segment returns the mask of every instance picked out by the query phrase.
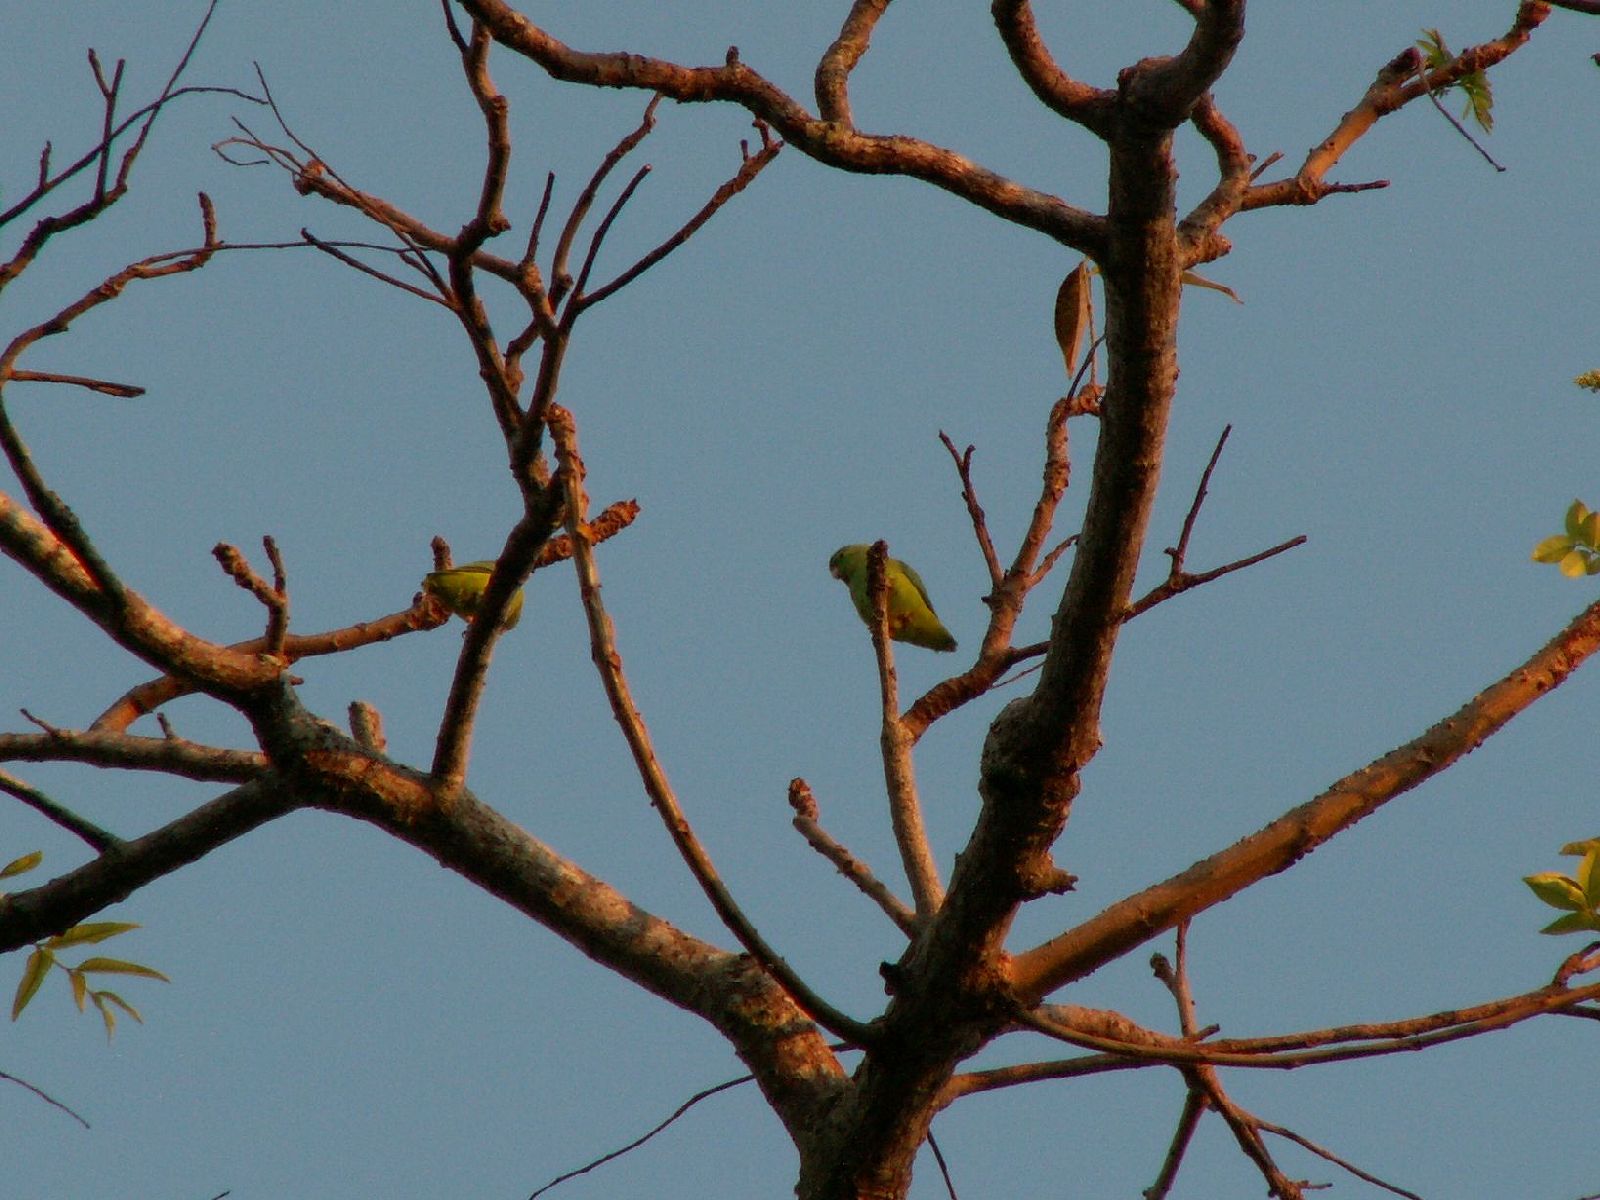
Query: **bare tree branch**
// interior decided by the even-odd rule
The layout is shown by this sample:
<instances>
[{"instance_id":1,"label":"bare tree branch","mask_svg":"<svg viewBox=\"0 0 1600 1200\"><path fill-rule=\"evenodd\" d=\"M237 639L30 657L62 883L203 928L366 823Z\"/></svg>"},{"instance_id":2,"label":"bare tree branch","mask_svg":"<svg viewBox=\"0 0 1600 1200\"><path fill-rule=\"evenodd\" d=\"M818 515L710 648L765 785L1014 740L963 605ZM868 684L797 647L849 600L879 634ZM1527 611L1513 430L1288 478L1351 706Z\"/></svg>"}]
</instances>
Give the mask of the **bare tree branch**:
<instances>
[{"instance_id":1,"label":"bare tree branch","mask_svg":"<svg viewBox=\"0 0 1600 1200\"><path fill-rule=\"evenodd\" d=\"M1014 984L1022 996L1041 996L1056 987L1086 975L1117 956L1291 864L1386 803L1453 764L1530 705L1556 687L1600 647L1600 605L1589 606L1559 634L1526 661L1412 741L1337 782L1323 794L1284 815L1255 834L1199 862L1182 873L1116 903L1096 917L1014 958Z\"/></svg>"},{"instance_id":2,"label":"bare tree branch","mask_svg":"<svg viewBox=\"0 0 1600 1200\"><path fill-rule=\"evenodd\" d=\"M62 932L148 883L199 859L219 846L293 810L297 806L280 780L264 777L241 786L146 835L114 847L84 865L42 885L0 897L0 954Z\"/></svg>"},{"instance_id":3,"label":"bare tree branch","mask_svg":"<svg viewBox=\"0 0 1600 1200\"><path fill-rule=\"evenodd\" d=\"M881 706L880 748L891 824L920 922L928 920L943 900L944 890L927 836L917 792L912 751L916 742L899 718L898 685L888 624L887 544L880 540L871 545L867 557L868 589L873 615L871 637L879 673Z\"/></svg>"},{"instance_id":4,"label":"bare tree branch","mask_svg":"<svg viewBox=\"0 0 1600 1200\"><path fill-rule=\"evenodd\" d=\"M13 369L10 374L10 381L18 382L60 383L79 387L117 398L135 398L146 393L143 387L73 375L17 369Z\"/></svg>"},{"instance_id":5,"label":"bare tree branch","mask_svg":"<svg viewBox=\"0 0 1600 1200\"><path fill-rule=\"evenodd\" d=\"M0 734L0 761L75 762L96 766L152 771L195 780L217 782L245 782L259 777L269 764L260 752L219 748L168 736L154 738L95 730L80 731L52 729L44 734Z\"/></svg>"},{"instance_id":6,"label":"bare tree branch","mask_svg":"<svg viewBox=\"0 0 1600 1200\"><path fill-rule=\"evenodd\" d=\"M890 0L854 0L838 36L821 57L814 75L814 89L819 114L823 120L837 123L846 128L855 128L848 93L849 76L870 47L870 39L877 23L888 7Z\"/></svg>"},{"instance_id":7,"label":"bare tree branch","mask_svg":"<svg viewBox=\"0 0 1600 1200\"><path fill-rule=\"evenodd\" d=\"M1114 93L1080 83L1066 74L1045 45L1036 25L1030 0L994 0L990 10L997 29L1018 72L1043 104L1059 115L1080 124L1102 137L1107 136L1114 103Z\"/></svg>"},{"instance_id":8,"label":"bare tree branch","mask_svg":"<svg viewBox=\"0 0 1600 1200\"><path fill-rule=\"evenodd\" d=\"M1017 224L1036 229L1093 256L1103 234L1102 220L1055 197L1017 184L949 150L912 137L864 135L842 128L837 122L816 118L780 89L737 59L716 67L686 67L660 59L629 53L588 53L566 46L502 0L462 0L462 8L489 28L496 41L534 61L555 78L601 86L634 88L663 94L681 102L726 102L739 104L777 130L783 140L823 163L853 172L902 174L925 180Z\"/></svg>"},{"instance_id":9,"label":"bare tree branch","mask_svg":"<svg viewBox=\"0 0 1600 1200\"><path fill-rule=\"evenodd\" d=\"M567 531L572 540L583 605L590 630L592 656L615 717L628 744L642 783L683 859L725 926L806 1013L832 1032L854 1045L866 1045L871 1031L815 994L766 942L733 899L683 813L653 747L622 670L611 621L600 599L600 585L586 528L587 498L583 483L584 468L577 449L575 424L566 409L552 405L548 420L557 449Z\"/></svg>"},{"instance_id":10,"label":"bare tree branch","mask_svg":"<svg viewBox=\"0 0 1600 1200\"><path fill-rule=\"evenodd\" d=\"M907 937L914 937L918 930L917 916L877 878L869 868L823 829L820 823L818 807L810 788L803 779L797 778L790 781L788 800L796 815L792 822L797 831L842 874L878 905Z\"/></svg>"},{"instance_id":11,"label":"bare tree branch","mask_svg":"<svg viewBox=\"0 0 1600 1200\"><path fill-rule=\"evenodd\" d=\"M32 1093L47 1104L64 1112L75 1120L86 1130L91 1128L89 1122L74 1110L28 1081L0 1070L0 1079L13 1083Z\"/></svg>"},{"instance_id":12,"label":"bare tree branch","mask_svg":"<svg viewBox=\"0 0 1600 1200\"><path fill-rule=\"evenodd\" d=\"M43 793L5 771L0 771L0 789L41 814L55 824L72 833L98 853L104 853L122 844L120 839L67 809Z\"/></svg>"}]
</instances>

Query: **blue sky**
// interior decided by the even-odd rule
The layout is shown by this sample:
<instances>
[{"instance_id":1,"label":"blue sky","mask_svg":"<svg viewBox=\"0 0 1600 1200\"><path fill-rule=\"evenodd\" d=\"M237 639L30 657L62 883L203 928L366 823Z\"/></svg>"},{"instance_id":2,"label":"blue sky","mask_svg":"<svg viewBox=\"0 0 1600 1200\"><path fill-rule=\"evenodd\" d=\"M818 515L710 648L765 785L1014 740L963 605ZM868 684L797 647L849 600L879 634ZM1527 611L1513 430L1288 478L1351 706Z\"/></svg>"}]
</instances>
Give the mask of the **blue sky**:
<instances>
[{"instance_id":1,"label":"blue sky","mask_svg":"<svg viewBox=\"0 0 1600 1200\"><path fill-rule=\"evenodd\" d=\"M1575 495L1600 504L1592 447L1595 398L1569 381L1600 364L1596 23L1560 11L1494 76L1497 174L1425 104L1381 122L1335 173L1393 187L1232 221L1233 254L1205 270L1244 297L1187 296L1170 454L1140 589L1155 583L1221 427L1235 427L1190 551L1198 569L1307 533L1302 549L1164 605L1130 626L1119 648L1097 758L1057 856L1081 883L1018 921L1022 945L1234 841L1447 713L1551 637L1593 594L1526 560ZM839 176L789 150L686 248L581 321L565 376L597 503L637 496L643 515L598 557L632 685L685 807L741 903L787 958L848 1012L872 1014L899 936L789 829L786 781L806 777L833 832L888 874L871 648L826 559L839 544L881 537L918 568L956 637L977 644L984 571L938 431L976 447L976 482L1003 549L1019 535L1037 487L1044 416L1064 387L1049 309L1073 255L918 183ZM116 947L173 978L123 989L147 1017L106 1042L55 981L0 1038L0 1069L32 1080L86 1115L89 1132L14 1087L0 1087L7 1197L515 1197L625 1141L740 1066L710 1029L631 988L413 851L344 818L302 812L140 892L108 915L144 923ZM519 508L467 346L444 314L305 251L228 253L198 274L139 285L24 362L146 386L133 402L34 386L6 393L42 468L126 579L177 619L220 642L258 634L261 612L210 560L211 545L276 536L288 562L297 631L329 629L406 607L442 533L462 560L493 555ZM1535 935L1546 916L1518 877L1557 866L1560 843L1595 833L1590 739L1600 681L1584 672L1459 766L1195 925L1191 952L1201 1017L1238 1036L1412 1015L1537 987L1575 945ZM1586 1024L1553 1021L1403 1059L1228 1080L1241 1103L1426 1196L1566 1199L1598 1190ZM222 2L189 81L251 87L258 62L295 131L344 176L443 229L459 228L476 197L482 130L434 5ZM479 795L649 908L708 938L727 941L647 806L593 675L570 571L537 575L522 624L499 649L468 780ZM1088 208L1104 208L1096 144L1042 112L1008 71L983 6L939 2L890 10L852 89L862 127L925 136ZM0 309L9 338L130 259L196 242L195 192L213 196L227 241L374 235L267 170L230 167L210 151L237 119L273 135L271 117L238 100L191 98L162 117L127 202L50 249ZM1183 1094L1174 1073L1143 1072L966 1101L934 1124L962 1196L1126 1197L1151 1184ZM1424 25L1461 46L1502 32L1512 3L1259 5L1218 99L1254 152L1299 160ZM63 157L91 144L99 112L83 51L128 58L128 96L158 91L203 6L0 4L8 43L27 52L0 80L0 201L29 187L44 139ZM802 97L843 5L591 3L529 8L572 44L717 63L727 48ZM0 560L0 722L82 725L148 672ZM794 1153L749 1089L713 1098L658 1141L554 1195L740 1197L790 1194ZM490 67L513 106L512 216L520 236L553 169L562 212L602 152L637 122L645 97L557 85L500 53ZM395 757L426 764L459 642L457 626L301 666L307 703L333 720L358 697L382 710ZM606 243L606 274L674 229L736 165L749 119L733 110L667 105L639 157L655 170ZM1040 6L1044 31L1078 76L1105 85L1126 62L1182 44L1183 12L1155 4ZM982 733L1013 688L941 722L917 760L931 833L946 868L970 825ZM117 833L153 828L211 793L176 781L21 765L16 773ZM1171 1005L1137 953L1061 996L1172 1029ZM1261 1187L1219 1121L1207 1121L1175 1195L1207 1198ZM0 806L0 861L36 848L59 870L82 859L79 844L19 806ZM169 711L186 737L245 745L243 722L189 699ZM1284 1147L1285 1169L1356 1195L1378 1194ZM1184 135L1184 198L1208 188L1210 153ZM902 686L932 685L947 660L907 647ZM1057 593L1044 587L1018 636L1042 638ZM1073 425L1073 472L1086 481L1094 429ZM989 1061L1053 1052L1014 1038ZM912 1195L944 1194L927 1160Z\"/></svg>"}]
</instances>

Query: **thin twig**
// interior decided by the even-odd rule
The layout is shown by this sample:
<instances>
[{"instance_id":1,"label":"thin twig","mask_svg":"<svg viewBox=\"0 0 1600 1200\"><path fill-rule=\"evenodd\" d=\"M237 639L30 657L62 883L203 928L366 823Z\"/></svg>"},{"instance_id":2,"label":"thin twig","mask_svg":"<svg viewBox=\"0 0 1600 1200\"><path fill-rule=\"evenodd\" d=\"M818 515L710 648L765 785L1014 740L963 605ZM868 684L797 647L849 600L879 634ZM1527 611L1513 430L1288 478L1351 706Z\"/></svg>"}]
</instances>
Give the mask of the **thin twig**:
<instances>
[{"instance_id":1,"label":"thin twig","mask_svg":"<svg viewBox=\"0 0 1600 1200\"><path fill-rule=\"evenodd\" d=\"M1159 585L1126 609L1120 619L1126 621L1142 614L1158 604L1179 594L1215 580L1221 577L1257 564L1306 543L1307 535L1299 535L1272 547L1207 571L1195 573L1181 572Z\"/></svg>"},{"instance_id":2,"label":"thin twig","mask_svg":"<svg viewBox=\"0 0 1600 1200\"><path fill-rule=\"evenodd\" d=\"M1477 152L1498 172L1503 173L1508 169L1494 159L1488 152L1454 115L1449 112L1439 99L1435 90L1428 81L1428 72L1426 64L1419 64L1418 76L1428 98L1434 107Z\"/></svg>"},{"instance_id":3,"label":"thin twig","mask_svg":"<svg viewBox=\"0 0 1600 1200\"><path fill-rule=\"evenodd\" d=\"M371 266L340 249L341 243L326 241L317 237L305 227L299 231L305 243L355 270L422 299L449 308L453 307L448 297L425 290ZM405 255L415 253L409 248L371 247L393 253Z\"/></svg>"},{"instance_id":4,"label":"thin twig","mask_svg":"<svg viewBox=\"0 0 1600 1200\"><path fill-rule=\"evenodd\" d=\"M1181 573L1189 541L1200 510L1208 493L1208 485L1231 431L1231 424L1226 424L1202 474L1192 503L1183 523L1176 548L1166 551L1171 558L1174 573Z\"/></svg>"},{"instance_id":5,"label":"thin twig","mask_svg":"<svg viewBox=\"0 0 1600 1200\"><path fill-rule=\"evenodd\" d=\"M915 937L918 931L917 915L887 888L867 866L822 828L817 805L810 788L803 779L797 778L790 781L788 796L790 804L796 814L792 822L795 829L843 875L874 901L907 937Z\"/></svg>"},{"instance_id":6,"label":"thin twig","mask_svg":"<svg viewBox=\"0 0 1600 1200\"><path fill-rule=\"evenodd\" d=\"M584 306L582 302L591 272L602 244L614 221L653 168L648 164L643 164L630 178L597 226L592 236L572 292L572 301L567 310L566 322L569 328L573 319Z\"/></svg>"},{"instance_id":7,"label":"thin twig","mask_svg":"<svg viewBox=\"0 0 1600 1200\"><path fill-rule=\"evenodd\" d=\"M289 602L286 583L286 574L275 541L269 536L263 538L264 548L274 569L275 580L271 584L257 575L237 548L225 543L219 543L213 549L213 555L238 586L249 592L268 610L267 626L262 640L262 652L276 657L281 655L288 624Z\"/></svg>"},{"instance_id":8,"label":"thin twig","mask_svg":"<svg viewBox=\"0 0 1600 1200\"><path fill-rule=\"evenodd\" d=\"M784 144L771 139L767 127L758 121L756 125L761 134L762 148L757 154L745 157L735 175L719 187L705 205L671 235L612 280L573 302L583 309L590 308L629 284L681 246L730 200L745 189L776 156Z\"/></svg>"},{"instance_id":9,"label":"thin twig","mask_svg":"<svg viewBox=\"0 0 1600 1200\"><path fill-rule=\"evenodd\" d=\"M144 394L146 389L139 386L73 375L17 369L13 369L10 374L10 381L18 382L56 383L76 386L117 398L135 398Z\"/></svg>"},{"instance_id":10,"label":"thin twig","mask_svg":"<svg viewBox=\"0 0 1600 1200\"><path fill-rule=\"evenodd\" d=\"M654 128L656 110L662 98L655 94L648 103L639 125L624 137L605 155L576 201L558 239L551 266L550 304L558 307L571 287L572 279L567 268L571 246L594 201L599 189L616 165L634 149Z\"/></svg>"},{"instance_id":11,"label":"thin twig","mask_svg":"<svg viewBox=\"0 0 1600 1200\"><path fill-rule=\"evenodd\" d=\"M1189 1088L1185 1094L1185 1100L1156 1181L1141 1193L1145 1200L1164 1200L1169 1195L1189 1145L1208 1104L1203 1094Z\"/></svg>"},{"instance_id":12,"label":"thin twig","mask_svg":"<svg viewBox=\"0 0 1600 1200\"><path fill-rule=\"evenodd\" d=\"M959 1200L953 1182L946 1160L935 1138L930 1129L927 1135L927 1140L929 1147L933 1154L950 1200Z\"/></svg>"},{"instance_id":13,"label":"thin twig","mask_svg":"<svg viewBox=\"0 0 1600 1200\"><path fill-rule=\"evenodd\" d=\"M0 771L0 789L40 813L52 822L75 835L98 853L103 854L122 845L121 839L67 809L43 793L7 772Z\"/></svg>"},{"instance_id":14,"label":"thin twig","mask_svg":"<svg viewBox=\"0 0 1600 1200\"><path fill-rule=\"evenodd\" d=\"M1388 1182L1357 1167L1353 1164L1307 1138L1287 1128L1258 1117L1252 1117L1253 1121L1260 1130L1289 1140L1314 1154L1339 1167L1356 1177L1374 1186L1410 1200L1424 1200L1418 1194Z\"/></svg>"},{"instance_id":15,"label":"thin twig","mask_svg":"<svg viewBox=\"0 0 1600 1200\"><path fill-rule=\"evenodd\" d=\"M987 526L986 515L977 497L971 476L971 465L975 447L969 444L963 452L958 452L952 439L942 429L938 435L956 467L962 486L962 494L973 528L990 575L992 588L999 589L1004 573Z\"/></svg>"},{"instance_id":16,"label":"thin twig","mask_svg":"<svg viewBox=\"0 0 1600 1200\"><path fill-rule=\"evenodd\" d=\"M754 1080L754 1075L746 1075L719 1084L696 1093L680 1105L666 1118L644 1134L628 1144L605 1154L579 1168L562 1173L531 1193L528 1200L533 1200L564 1182L587 1173L640 1147L666 1129L696 1105L702 1101L721 1092Z\"/></svg>"},{"instance_id":17,"label":"thin twig","mask_svg":"<svg viewBox=\"0 0 1600 1200\"><path fill-rule=\"evenodd\" d=\"M32 1093L46 1103L64 1112L78 1122L86 1130L91 1128L89 1122L73 1109L50 1095L37 1086L28 1081L4 1071L0 1071L0 1079L13 1083Z\"/></svg>"},{"instance_id":18,"label":"thin twig","mask_svg":"<svg viewBox=\"0 0 1600 1200\"><path fill-rule=\"evenodd\" d=\"M564 503L564 519L573 546L583 608L589 628L592 656L615 718L632 753L640 779L678 851L720 918L741 945L811 1018L852 1045L863 1046L869 1043L871 1031L818 996L764 939L730 894L684 814L654 748L625 676L611 620L601 601L600 581L586 524L588 501L583 482L585 469L578 451L575 424L567 409L551 404L547 421L556 445L560 488Z\"/></svg>"}]
</instances>

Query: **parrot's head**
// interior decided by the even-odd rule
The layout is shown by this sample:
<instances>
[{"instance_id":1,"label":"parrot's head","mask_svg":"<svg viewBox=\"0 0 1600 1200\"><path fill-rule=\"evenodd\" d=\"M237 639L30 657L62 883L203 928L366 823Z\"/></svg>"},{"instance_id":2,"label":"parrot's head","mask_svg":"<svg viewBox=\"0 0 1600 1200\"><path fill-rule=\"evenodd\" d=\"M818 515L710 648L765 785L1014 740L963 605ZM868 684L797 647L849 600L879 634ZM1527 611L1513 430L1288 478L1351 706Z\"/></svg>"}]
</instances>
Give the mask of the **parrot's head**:
<instances>
[{"instance_id":1,"label":"parrot's head","mask_svg":"<svg viewBox=\"0 0 1600 1200\"><path fill-rule=\"evenodd\" d=\"M837 550L830 558L828 565L830 575L834 578L848 582L850 574L859 572L865 564L868 548L865 544L844 546Z\"/></svg>"}]
</instances>

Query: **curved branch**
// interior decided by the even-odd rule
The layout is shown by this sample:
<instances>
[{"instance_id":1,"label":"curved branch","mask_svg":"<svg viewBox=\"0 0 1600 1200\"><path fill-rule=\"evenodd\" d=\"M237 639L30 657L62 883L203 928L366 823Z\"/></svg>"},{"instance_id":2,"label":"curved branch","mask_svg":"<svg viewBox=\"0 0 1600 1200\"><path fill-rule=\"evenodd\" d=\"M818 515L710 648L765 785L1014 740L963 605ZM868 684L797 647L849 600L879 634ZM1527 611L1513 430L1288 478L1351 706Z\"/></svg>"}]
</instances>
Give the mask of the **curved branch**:
<instances>
[{"instance_id":1,"label":"curved branch","mask_svg":"<svg viewBox=\"0 0 1600 1200\"><path fill-rule=\"evenodd\" d=\"M991 6L992 19L1016 69L1041 103L1063 117L1082 125L1102 138L1109 137L1116 96L1114 92L1081 83L1068 76L1051 54L1038 31L1029 0L994 0Z\"/></svg>"},{"instance_id":2,"label":"curved branch","mask_svg":"<svg viewBox=\"0 0 1600 1200\"><path fill-rule=\"evenodd\" d=\"M1077 927L1017 956L1012 962L1013 984L1020 996L1037 998L1064 984L1083 977L1149 939L1288 866L1393 799L1452 765L1566 678L1600 647L1600 605L1597 601L1529 659L1415 739L1337 782L1321 795L1291 811L1249 837L1170 878L1118 902Z\"/></svg>"},{"instance_id":3,"label":"curved branch","mask_svg":"<svg viewBox=\"0 0 1600 1200\"><path fill-rule=\"evenodd\" d=\"M1245 0L1209 0L1197 15L1189 43L1177 56L1147 59L1123 72L1118 83L1125 98L1134 105L1141 119L1170 130L1189 119L1196 105L1226 69L1244 35Z\"/></svg>"},{"instance_id":4,"label":"curved branch","mask_svg":"<svg viewBox=\"0 0 1600 1200\"><path fill-rule=\"evenodd\" d=\"M821 58L814 76L814 90L822 120L838 123L847 128L855 128L848 93L848 77L869 48L872 31L892 0L855 0L838 36Z\"/></svg>"},{"instance_id":5,"label":"curved branch","mask_svg":"<svg viewBox=\"0 0 1600 1200\"><path fill-rule=\"evenodd\" d=\"M734 59L718 67L684 67L669 61L631 53L589 53L566 46L502 0L461 0L462 7L504 46L531 59L554 78L596 86L648 90L690 103L724 102L737 104L774 127L785 141L821 162L854 173L906 175L924 180L1013 223L1042 232L1095 258L1104 236L1104 219L1069 204L1052 195L1021 185L945 148L912 137L864 135L815 116L760 74Z\"/></svg>"}]
</instances>

